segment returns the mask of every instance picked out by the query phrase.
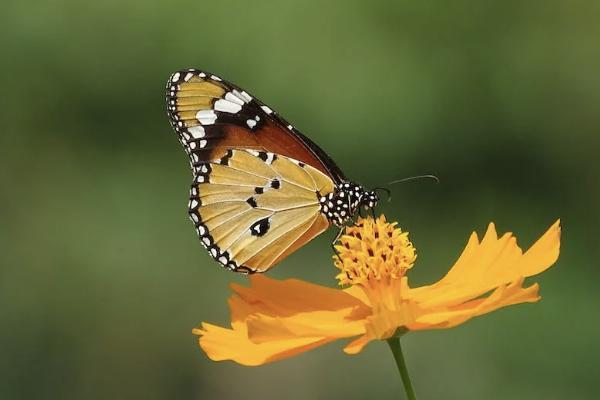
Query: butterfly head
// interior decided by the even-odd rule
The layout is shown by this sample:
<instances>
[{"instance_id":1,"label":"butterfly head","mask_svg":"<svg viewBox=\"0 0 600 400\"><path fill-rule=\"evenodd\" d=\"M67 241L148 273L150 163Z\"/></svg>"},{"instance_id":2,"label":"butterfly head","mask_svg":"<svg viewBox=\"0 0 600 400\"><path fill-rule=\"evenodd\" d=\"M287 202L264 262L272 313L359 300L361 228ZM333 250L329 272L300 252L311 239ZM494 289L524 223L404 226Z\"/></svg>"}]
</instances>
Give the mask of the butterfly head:
<instances>
[{"instance_id":1,"label":"butterfly head","mask_svg":"<svg viewBox=\"0 0 600 400\"><path fill-rule=\"evenodd\" d=\"M361 197L360 198L360 206L361 206L366 210L372 209L376 207L378 203L379 199L379 197L374 189L371 191L365 191L363 192Z\"/></svg>"}]
</instances>

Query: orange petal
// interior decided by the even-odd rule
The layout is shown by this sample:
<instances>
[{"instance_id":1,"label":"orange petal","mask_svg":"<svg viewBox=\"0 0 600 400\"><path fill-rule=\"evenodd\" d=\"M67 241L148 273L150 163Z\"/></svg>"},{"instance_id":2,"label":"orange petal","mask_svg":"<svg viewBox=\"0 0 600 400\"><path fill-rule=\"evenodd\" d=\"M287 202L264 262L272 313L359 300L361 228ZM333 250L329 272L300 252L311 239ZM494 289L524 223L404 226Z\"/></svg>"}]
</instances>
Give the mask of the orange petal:
<instances>
[{"instance_id":1,"label":"orange petal","mask_svg":"<svg viewBox=\"0 0 600 400\"><path fill-rule=\"evenodd\" d=\"M540 273L551 266L558 259L560 244L560 221L557 221L524 255L510 232L498 239L494 224L490 224L484 237L480 243L476 234L472 234L466 247L461 255L447 275L435 284L410 290L408 297L417 302L423 308L449 307L456 306L482 295L501 286L505 286L522 278Z\"/></svg>"},{"instance_id":2,"label":"orange petal","mask_svg":"<svg viewBox=\"0 0 600 400\"><path fill-rule=\"evenodd\" d=\"M368 297L365 293L363 289L358 285L353 285L344 289L344 293L345 292L351 295L359 300L363 303L368 307L372 307L371 303Z\"/></svg>"},{"instance_id":3,"label":"orange petal","mask_svg":"<svg viewBox=\"0 0 600 400\"><path fill-rule=\"evenodd\" d=\"M343 350L347 354L353 355L357 354L362 351L367 344L375 338L368 334L364 334L347 345Z\"/></svg>"},{"instance_id":4,"label":"orange petal","mask_svg":"<svg viewBox=\"0 0 600 400\"><path fill-rule=\"evenodd\" d=\"M539 300L537 283L526 288L522 287L524 278L520 278L519 280L508 285L500 286L487 297L470 301L463 304L445 309L435 310L429 310L418 317L414 324L407 326L411 330L433 329L444 328L450 328L465 322L473 317L485 314L506 306L527 302L535 302Z\"/></svg>"},{"instance_id":5,"label":"orange petal","mask_svg":"<svg viewBox=\"0 0 600 400\"><path fill-rule=\"evenodd\" d=\"M561 233L560 220L557 220L549 230L527 251L523 257L523 265L520 272L526 277L532 276L544 271L558 260L560 249L560 239Z\"/></svg>"},{"instance_id":6,"label":"orange petal","mask_svg":"<svg viewBox=\"0 0 600 400\"><path fill-rule=\"evenodd\" d=\"M340 290L318 285L295 279L281 280L272 279L265 276L256 274L250 277L251 287L246 287L234 284L232 288L239 298L247 307L242 307L236 302L235 306L241 309L232 309L232 314L236 314L234 319L243 319L248 312L280 317L292 316L302 312L319 311L334 311L342 309L353 308L368 310L365 304L357 298Z\"/></svg>"},{"instance_id":7,"label":"orange petal","mask_svg":"<svg viewBox=\"0 0 600 400\"><path fill-rule=\"evenodd\" d=\"M271 341L258 344L251 342L242 330L235 330L227 329L205 323L203 323L201 329L193 329L195 334L200 335L199 342L201 348L205 351L209 358L215 361L232 360L240 364L250 366L260 365L292 356L309 350L313 348L334 340L334 338L312 337L301 337L292 339Z\"/></svg>"},{"instance_id":8,"label":"orange petal","mask_svg":"<svg viewBox=\"0 0 600 400\"><path fill-rule=\"evenodd\" d=\"M351 310L341 310L337 312L317 311L299 314L290 317L280 318L265 316L260 314L248 319L247 323L248 331L248 336L253 343L262 343L274 340L283 340L301 337L314 337L345 338L360 335L365 332L365 315L356 314Z\"/></svg>"},{"instance_id":9,"label":"orange petal","mask_svg":"<svg viewBox=\"0 0 600 400\"><path fill-rule=\"evenodd\" d=\"M245 365L258 365L292 356L337 339L359 335L365 332L363 320L370 314L370 308L355 297L343 291L312 284L298 280L287 280L281 281L261 276L255 275L250 278L251 287L231 285L236 294L230 298L230 303L232 318L232 330L205 323L198 329L193 332L200 336L199 344L212 360L232 360Z\"/></svg>"}]
</instances>

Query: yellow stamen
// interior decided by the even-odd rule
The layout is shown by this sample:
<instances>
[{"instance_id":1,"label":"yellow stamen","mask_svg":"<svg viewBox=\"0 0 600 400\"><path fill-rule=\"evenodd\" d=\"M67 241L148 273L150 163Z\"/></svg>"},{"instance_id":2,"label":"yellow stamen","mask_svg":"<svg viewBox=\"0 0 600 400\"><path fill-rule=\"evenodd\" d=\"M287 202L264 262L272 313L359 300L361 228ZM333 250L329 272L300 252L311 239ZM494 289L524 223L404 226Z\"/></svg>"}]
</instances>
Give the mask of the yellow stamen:
<instances>
[{"instance_id":1,"label":"yellow stamen","mask_svg":"<svg viewBox=\"0 0 600 400\"><path fill-rule=\"evenodd\" d=\"M378 281L392 279L400 279L405 275L406 271L412 267L416 259L416 251L408 237L408 232L402 232L400 228L395 227L397 223L388 223L383 215L375 220L370 218L358 220L356 226L347 227L345 233L340 240L341 245L335 246L340 256L334 255L334 264L341 271L336 277L340 285L358 285L367 286L369 281Z\"/></svg>"}]
</instances>

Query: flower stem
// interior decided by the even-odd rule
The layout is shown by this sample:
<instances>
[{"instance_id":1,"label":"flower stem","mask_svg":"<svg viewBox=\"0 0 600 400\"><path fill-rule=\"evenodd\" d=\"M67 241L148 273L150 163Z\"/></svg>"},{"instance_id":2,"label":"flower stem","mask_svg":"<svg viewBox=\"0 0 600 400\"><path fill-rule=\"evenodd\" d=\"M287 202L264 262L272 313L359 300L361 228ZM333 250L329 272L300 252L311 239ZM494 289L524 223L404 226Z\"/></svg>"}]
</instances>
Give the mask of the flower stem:
<instances>
[{"instance_id":1,"label":"flower stem","mask_svg":"<svg viewBox=\"0 0 600 400\"><path fill-rule=\"evenodd\" d=\"M416 396L410 379L402 351L399 337L392 337L387 340L388 344L392 352L402 379L407 396L408 400L416 400Z\"/></svg>"}]
</instances>

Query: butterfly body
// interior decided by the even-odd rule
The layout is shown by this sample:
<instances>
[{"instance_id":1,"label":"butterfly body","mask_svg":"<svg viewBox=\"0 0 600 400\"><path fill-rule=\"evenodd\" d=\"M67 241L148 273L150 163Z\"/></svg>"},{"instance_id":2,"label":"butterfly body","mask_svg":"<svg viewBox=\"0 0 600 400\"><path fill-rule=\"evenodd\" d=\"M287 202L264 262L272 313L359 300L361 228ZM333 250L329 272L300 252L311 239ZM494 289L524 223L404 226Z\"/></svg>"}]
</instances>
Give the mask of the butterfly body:
<instances>
[{"instance_id":1,"label":"butterfly body","mask_svg":"<svg viewBox=\"0 0 600 400\"><path fill-rule=\"evenodd\" d=\"M230 270L247 273L264 272L332 225L340 227L352 219L360 207L373 208L378 199L374 191L366 191L359 185L348 181L328 155L309 139L284 120L270 108L240 88L213 75L197 70L184 70L173 74L167 84L167 100L168 116L189 158L194 178L190 189L189 214L195 226L201 242L215 260Z\"/></svg>"}]
</instances>

